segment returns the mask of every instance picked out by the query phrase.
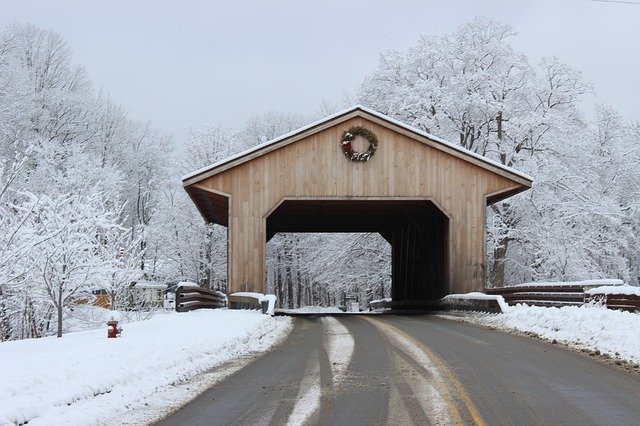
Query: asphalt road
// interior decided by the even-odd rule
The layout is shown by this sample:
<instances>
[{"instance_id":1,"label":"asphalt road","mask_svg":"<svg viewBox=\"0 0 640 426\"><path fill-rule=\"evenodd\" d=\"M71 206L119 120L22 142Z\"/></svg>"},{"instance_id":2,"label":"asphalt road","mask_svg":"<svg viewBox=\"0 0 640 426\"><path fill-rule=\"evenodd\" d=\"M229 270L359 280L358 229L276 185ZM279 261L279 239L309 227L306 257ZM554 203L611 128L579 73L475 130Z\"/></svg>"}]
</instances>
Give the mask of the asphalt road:
<instances>
[{"instance_id":1,"label":"asphalt road","mask_svg":"<svg viewBox=\"0 0 640 426\"><path fill-rule=\"evenodd\" d=\"M284 343L210 389L160 423L164 425L283 425L287 424L342 425L360 424L365 425L460 424L517 425L569 424L574 425L640 425L640 380L638 376L594 360L582 354L549 343L431 316L343 316L295 318L295 328Z\"/></svg>"}]
</instances>

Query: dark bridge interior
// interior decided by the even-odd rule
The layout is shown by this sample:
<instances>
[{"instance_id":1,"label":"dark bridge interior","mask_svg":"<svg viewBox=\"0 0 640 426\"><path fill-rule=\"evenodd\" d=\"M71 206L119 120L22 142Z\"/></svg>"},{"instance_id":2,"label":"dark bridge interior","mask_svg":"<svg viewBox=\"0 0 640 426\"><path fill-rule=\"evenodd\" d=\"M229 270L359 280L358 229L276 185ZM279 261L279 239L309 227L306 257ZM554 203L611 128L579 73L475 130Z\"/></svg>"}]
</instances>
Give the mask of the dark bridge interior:
<instances>
[{"instance_id":1,"label":"dark bridge interior","mask_svg":"<svg viewBox=\"0 0 640 426\"><path fill-rule=\"evenodd\" d=\"M377 232L392 245L392 297L394 302L432 300L443 297L446 293L448 277L448 218L432 202L425 200L286 200L267 217L267 241L280 232Z\"/></svg>"}]
</instances>

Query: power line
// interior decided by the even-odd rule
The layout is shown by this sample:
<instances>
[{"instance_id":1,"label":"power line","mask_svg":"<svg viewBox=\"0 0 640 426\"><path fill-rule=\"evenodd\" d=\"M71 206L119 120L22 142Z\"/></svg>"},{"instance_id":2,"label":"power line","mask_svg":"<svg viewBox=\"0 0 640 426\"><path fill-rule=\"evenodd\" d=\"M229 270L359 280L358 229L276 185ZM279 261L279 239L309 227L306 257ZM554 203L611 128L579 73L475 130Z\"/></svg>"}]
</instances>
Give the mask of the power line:
<instances>
[{"instance_id":1,"label":"power line","mask_svg":"<svg viewBox=\"0 0 640 426\"><path fill-rule=\"evenodd\" d=\"M589 0L587 1L596 2L606 3L625 4L640 5L640 2L628 0Z\"/></svg>"}]
</instances>

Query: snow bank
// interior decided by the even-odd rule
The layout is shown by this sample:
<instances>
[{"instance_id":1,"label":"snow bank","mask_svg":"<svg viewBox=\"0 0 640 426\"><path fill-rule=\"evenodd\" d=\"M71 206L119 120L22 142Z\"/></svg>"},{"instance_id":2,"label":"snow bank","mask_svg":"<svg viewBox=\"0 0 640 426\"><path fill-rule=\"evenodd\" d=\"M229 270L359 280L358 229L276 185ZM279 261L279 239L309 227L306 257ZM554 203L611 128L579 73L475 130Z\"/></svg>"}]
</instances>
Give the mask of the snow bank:
<instances>
[{"instance_id":1,"label":"snow bank","mask_svg":"<svg viewBox=\"0 0 640 426\"><path fill-rule=\"evenodd\" d=\"M122 338L107 339L106 323L102 329L68 334L59 339L49 338L0 343L0 402L0 424L22 423L37 424L121 424L154 401L154 394L160 394L173 404L182 402L172 398L172 389L202 373L230 360L258 351L265 351L285 336L291 326L290 318L274 318L254 311L228 310L201 310L187 313L158 315L147 321L125 324ZM192 390L181 394L183 402L196 395ZM144 419L143 424L153 419Z\"/></svg>"},{"instance_id":2,"label":"snow bank","mask_svg":"<svg viewBox=\"0 0 640 426\"><path fill-rule=\"evenodd\" d=\"M590 295L599 294L622 295L631 295L640 296L640 287L633 286L627 285L622 285L618 286L602 286L593 288L584 292Z\"/></svg>"},{"instance_id":3,"label":"snow bank","mask_svg":"<svg viewBox=\"0 0 640 426\"><path fill-rule=\"evenodd\" d=\"M506 329L512 329L528 332L534 332L544 338L560 341L574 347L600 351L613 357L623 359L635 363L640 363L640 314L607 309L603 307L590 305L553 308L529 306L519 304L510 308L506 313L487 316L477 316L471 321Z\"/></svg>"}]
</instances>

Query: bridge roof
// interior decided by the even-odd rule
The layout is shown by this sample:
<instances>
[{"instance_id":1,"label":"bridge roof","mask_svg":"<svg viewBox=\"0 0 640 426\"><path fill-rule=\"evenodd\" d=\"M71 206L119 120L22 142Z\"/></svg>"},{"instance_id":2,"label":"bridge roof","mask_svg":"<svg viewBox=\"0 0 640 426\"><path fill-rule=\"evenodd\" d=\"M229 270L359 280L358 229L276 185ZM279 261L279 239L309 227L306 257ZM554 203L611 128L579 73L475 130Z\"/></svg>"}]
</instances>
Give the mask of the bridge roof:
<instances>
[{"instance_id":1,"label":"bridge roof","mask_svg":"<svg viewBox=\"0 0 640 426\"><path fill-rule=\"evenodd\" d=\"M356 116L361 116L375 121L393 130L400 131L416 139L426 143L425 139L432 141L430 145L489 170L511 179L529 188L534 180L529 175L468 150L460 146L444 140L361 105L355 105L296 130L256 146L208 166L202 168L182 177L183 186L188 186L249 161L264 154L280 148L324 129Z\"/></svg>"}]
</instances>

